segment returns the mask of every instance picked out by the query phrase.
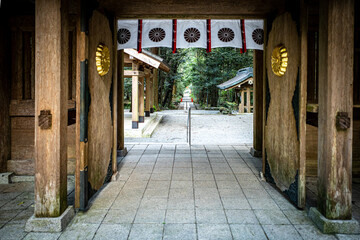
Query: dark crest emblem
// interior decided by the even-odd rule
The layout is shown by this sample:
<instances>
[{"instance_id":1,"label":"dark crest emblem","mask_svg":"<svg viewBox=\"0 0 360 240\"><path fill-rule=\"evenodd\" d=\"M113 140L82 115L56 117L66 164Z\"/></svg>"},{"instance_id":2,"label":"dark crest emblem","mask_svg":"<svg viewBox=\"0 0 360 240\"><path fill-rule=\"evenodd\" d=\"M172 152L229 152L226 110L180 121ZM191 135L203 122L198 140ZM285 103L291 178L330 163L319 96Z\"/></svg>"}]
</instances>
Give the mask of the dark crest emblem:
<instances>
[{"instance_id":1,"label":"dark crest emblem","mask_svg":"<svg viewBox=\"0 0 360 240\"><path fill-rule=\"evenodd\" d=\"M131 38L131 34L129 30L124 28L122 28L118 30L117 35L117 39L119 44L123 44L127 43L130 39Z\"/></svg>"},{"instance_id":2,"label":"dark crest emblem","mask_svg":"<svg viewBox=\"0 0 360 240\"><path fill-rule=\"evenodd\" d=\"M260 45L262 45L264 42L264 30L262 29L258 29L260 28L256 29L252 32L252 38L254 41L256 43Z\"/></svg>"},{"instance_id":3,"label":"dark crest emblem","mask_svg":"<svg viewBox=\"0 0 360 240\"><path fill-rule=\"evenodd\" d=\"M184 35L185 40L190 43L193 43L198 41L200 37L200 31L198 29L194 28L189 28L185 30Z\"/></svg>"},{"instance_id":4,"label":"dark crest emblem","mask_svg":"<svg viewBox=\"0 0 360 240\"><path fill-rule=\"evenodd\" d=\"M233 40L235 36L235 35L233 30L229 28L221 28L218 32L218 38L223 42L229 42Z\"/></svg>"},{"instance_id":5,"label":"dark crest emblem","mask_svg":"<svg viewBox=\"0 0 360 240\"><path fill-rule=\"evenodd\" d=\"M159 42L163 40L165 38L166 34L164 30L165 29L159 28L154 28L150 30L149 35L150 40L152 40L154 42Z\"/></svg>"}]
</instances>

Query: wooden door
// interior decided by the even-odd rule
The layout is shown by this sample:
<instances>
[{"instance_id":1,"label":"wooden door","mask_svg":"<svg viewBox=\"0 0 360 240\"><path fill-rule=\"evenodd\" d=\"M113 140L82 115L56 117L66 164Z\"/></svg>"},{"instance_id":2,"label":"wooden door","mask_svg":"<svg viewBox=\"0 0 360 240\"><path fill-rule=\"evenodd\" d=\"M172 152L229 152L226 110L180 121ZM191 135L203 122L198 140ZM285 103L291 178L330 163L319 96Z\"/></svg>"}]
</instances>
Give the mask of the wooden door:
<instances>
[{"instance_id":1,"label":"wooden door","mask_svg":"<svg viewBox=\"0 0 360 240\"><path fill-rule=\"evenodd\" d=\"M304 105L299 101L304 101L307 99L301 97L305 92L301 86L302 77L300 72L301 66L300 59L300 39L296 24L292 18L291 13L286 13L277 17L273 22L268 36L268 40L266 50L266 68L265 91L266 95L265 114L264 154L265 174L267 181L273 183L298 207L304 207L305 193L304 188L305 184L305 180L302 161L306 159L300 159L301 138L305 119L301 115L301 109ZM273 71L272 62L275 63L274 50L278 47L282 47L286 49L288 61L285 73ZM286 58L284 54L283 60L285 63Z\"/></svg>"}]
</instances>

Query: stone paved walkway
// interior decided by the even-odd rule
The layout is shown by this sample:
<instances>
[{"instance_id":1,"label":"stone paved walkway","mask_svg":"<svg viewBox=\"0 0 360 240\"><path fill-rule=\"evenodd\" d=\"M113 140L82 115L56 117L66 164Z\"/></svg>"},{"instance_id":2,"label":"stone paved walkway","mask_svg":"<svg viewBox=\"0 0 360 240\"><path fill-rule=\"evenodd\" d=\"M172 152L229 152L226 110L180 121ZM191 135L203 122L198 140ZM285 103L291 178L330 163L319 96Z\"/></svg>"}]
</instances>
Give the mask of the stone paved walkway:
<instances>
[{"instance_id":1,"label":"stone paved walkway","mask_svg":"<svg viewBox=\"0 0 360 240\"><path fill-rule=\"evenodd\" d=\"M26 219L34 209L26 203L25 219L20 215L9 220L0 230L0 239L132 239L136 240L147 239L159 240L164 239L177 240L196 239L200 240L219 239L307 239L360 239L360 235L322 235L308 218L305 211L298 210L270 185L259 178L259 172L261 168L261 159L250 157L248 146L244 145L231 146L203 145L191 146L170 144L166 145L143 144L141 145L128 145L129 154L121 161L120 179L105 186L92 201L90 211L78 213L63 233L25 233L23 229ZM27 193L27 197L31 198L31 193Z\"/></svg>"}]
</instances>

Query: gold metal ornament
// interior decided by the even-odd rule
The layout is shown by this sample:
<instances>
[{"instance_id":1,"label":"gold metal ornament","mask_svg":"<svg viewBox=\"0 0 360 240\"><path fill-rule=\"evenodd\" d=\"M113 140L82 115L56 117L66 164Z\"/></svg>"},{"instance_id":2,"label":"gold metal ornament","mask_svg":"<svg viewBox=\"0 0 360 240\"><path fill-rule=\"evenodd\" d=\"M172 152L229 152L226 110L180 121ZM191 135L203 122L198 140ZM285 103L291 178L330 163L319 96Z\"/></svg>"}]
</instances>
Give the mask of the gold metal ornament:
<instances>
[{"instance_id":1,"label":"gold metal ornament","mask_svg":"<svg viewBox=\"0 0 360 240\"><path fill-rule=\"evenodd\" d=\"M284 75L287 69L288 63L288 55L286 47L283 45L277 45L279 46L275 47L272 53L271 60L271 64L272 70L275 75L280 76L280 77Z\"/></svg>"},{"instance_id":2,"label":"gold metal ornament","mask_svg":"<svg viewBox=\"0 0 360 240\"><path fill-rule=\"evenodd\" d=\"M100 43L97 47L96 52L96 63L97 71L100 76L104 76L105 75L109 72L110 66L110 53L108 47L104 44Z\"/></svg>"}]
</instances>

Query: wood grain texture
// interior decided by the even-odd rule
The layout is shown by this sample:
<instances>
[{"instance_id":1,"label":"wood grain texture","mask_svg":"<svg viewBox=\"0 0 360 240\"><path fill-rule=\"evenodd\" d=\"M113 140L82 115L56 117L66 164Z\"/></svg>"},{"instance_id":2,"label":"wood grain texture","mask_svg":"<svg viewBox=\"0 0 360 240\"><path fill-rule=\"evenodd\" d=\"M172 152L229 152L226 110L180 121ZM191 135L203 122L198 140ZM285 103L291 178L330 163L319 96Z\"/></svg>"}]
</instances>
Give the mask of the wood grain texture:
<instances>
[{"instance_id":1,"label":"wood grain texture","mask_svg":"<svg viewBox=\"0 0 360 240\"><path fill-rule=\"evenodd\" d=\"M7 58L1 56L0 61L0 172L6 171L6 162L10 156L10 128L9 105L11 96L11 92L9 91L11 83L10 80L10 69L11 71L10 62ZM11 40L8 36L10 31L6 25L6 20L0 17L0 53L4 56L10 56L10 50L8 47Z\"/></svg>"},{"instance_id":2,"label":"wood grain texture","mask_svg":"<svg viewBox=\"0 0 360 240\"><path fill-rule=\"evenodd\" d=\"M121 50L117 52L118 64L117 68L118 68L117 72L118 76L118 116L117 121L118 119L118 131L117 135L118 141L118 148L119 150L123 150L125 146L124 143L124 52L125 51Z\"/></svg>"},{"instance_id":3,"label":"wood grain texture","mask_svg":"<svg viewBox=\"0 0 360 240\"><path fill-rule=\"evenodd\" d=\"M68 65L68 35L66 9L65 1L57 0L52 1L38 0L35 6L35 41L36 47L35 80L35 116L39 116L41 110L51 110L52 114L52 127L48 130L41 130L38 126L38 118L35 117L35 162L36 166L35 183L35 217L59 217L67 207L67 149L66 145L67 137L67 111Z\"/></svg>"},{"instance_id":4,"label":"wood grain texture","mask_svg":"<svg viewBox=\"0 0 360 240\"><path fill-rule=\"evenodd\" d=\"M273 12L277 12L283 10L285 6L285 0L248 0L244 1L226 0L221 1L211 0L199 0L195 1L187 0L178 1L168 0L155 0L147 1L135 0L131 1L119 0L100 0L100 5L112 12L114 12L117 17L130 17L141 16L144 18L150 18L155 16L159 16L164 18L173 17L180 17L178 18L190 17L189 14L198 19L208 17L212 15L215 17L218 15L223 18L227 15L232 15L232 17L247 17L264 16L268 13Z\"/></svg>"},{"instance_id":5,"label":"wood grain texture","mask_svg":"<svg viewBox=\"0 0 360 240\"><path fill-rule=\"evenodd\" d=\"M143 120L144 118L143 119L144 115L144 77L139 77L139 86L138 84L139 88L139 119L141 116Z\"/></svg>"},{"instance_id":6,"label":"wood grain texture","mask_svg":"<svg viewBox=\"0 0 360 240\"><path fill-rule=\"evenodd\" d=\"M298 70L300 62L299 41L296 24L289 13L286 13L277 17L273 23L269 37L266 50L266 61L267 73L271 98L265 130L265 145L267 156L271 171L272 176L277 186L283 191L288 189L290 185L295 181L295 177L299 168L299 142L296 127L296 123L292 101L298 76ZM289 58L288 66L285 75L281 77L277 76L272 72L271 63L271 57L273 49L280 44L284 44L287 49Z\"/></svg>"},{"instance_id":7,"label":"wood grain texture","mask_svg":"<svg viewBox=\"0 0 360 240\"><path fill-rule=\"evenodd\" d=\"M318 209L327 219L351 219L352 215L352 182L352 146L353 124L351 124L349 129L344 131L338 131L335 124L338 112L347 112L351 120L353 119L353 85L354 73L353 69L354 59L354 0L333 0L329 1L321 0L320 5L319 50L319 113L318 166Z\"/></svg>"},{"instance_id":8,"label":"wood grain texture","mask_svg":"<svg viewBox=\"0 0 360 240\"><path fill-rule=\"evenodd\" d=\"M91 98L88 121L88 142L89 146L88 153L88 179L93 189L97 190L103 185L104 181L110 161L112 142L112 124L109 97L112 79L112 67L110 64L110 71L104 76L101 78L96 69L95 60L95 55L96 49L99 43L102 43L109 47L111 62L113 59L113 44L111 31L108 20L104 15L97 11L94 11L89 23L89 86Z\"/></svg>"},{"instance_id":9,"label":"wood grain texture","mask_svg":"<svg viewBox=\"0 0 360 240\"><path fill-rule=\"evenodd\" d=\"M263 61L263 51L258 50L254 50L253 67L254 65L254 89L253 102L254 106L253 121L253 148L258 151L262 151L263 137L263 80L263 70L264 66Z\"/></svg>"},{"instance_id":10,"label":"wood grain texture","mask_svg":"<svg viewBox=\"0 0 360 240\"><path fill-rule=\"evenodd\" d=\"M117 138L118 130L118 102L119 104L118 97L119 97L118 90L118 71L121 71L121 69L118 69L117 44L117 34L113 34L113 43L112 47L113 49L113 60L112 64L113 68L113 84L112 88L113 92L113 100L112 98L113 103L112 116L113 134L112 157L112 167L113 175L116 174L117 170L117 162L118 136ZM113 31L116 32L117 30L117 21L114 17L113 22Z\"/></svg>"}]
</instances>

